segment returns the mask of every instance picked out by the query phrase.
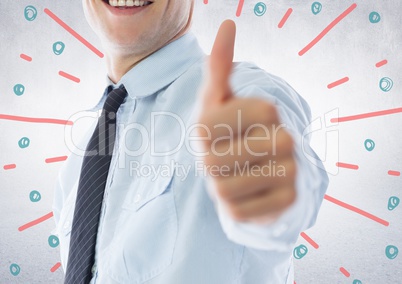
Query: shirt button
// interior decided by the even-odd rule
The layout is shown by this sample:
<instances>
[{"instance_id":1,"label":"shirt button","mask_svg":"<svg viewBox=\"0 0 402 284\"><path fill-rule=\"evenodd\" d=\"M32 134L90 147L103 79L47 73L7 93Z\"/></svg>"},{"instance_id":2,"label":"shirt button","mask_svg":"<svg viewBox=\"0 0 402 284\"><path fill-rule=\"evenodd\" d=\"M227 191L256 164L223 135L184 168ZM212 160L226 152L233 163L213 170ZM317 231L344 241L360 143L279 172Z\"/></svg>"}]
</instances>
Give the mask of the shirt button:
<instances>
[{"instance_id":1,"label":"shirt button","mask_svg":"<svg viewBox=\"0 0 402 284\"><path fill-rule=\"evenodd\" d=\"M70 224L70 221L66 221L63 228L66 229L68 229Z\"/></svg>"},{"instance_id":2,"label":"shirt button","mask_svg":"<svg viewBox=\"0 0 402 284\"><path fill-rule=\"evenodd\" d=\"M92 267L91 272L92 273L94 274L96 271L96 265L95 263Z\"/></svg>"},{"instance_id":3,"label":"shirt button","mask_svg":"<svg viewBox=\"0 0 402 284\"><path fill-rule=\"evenodd\" d=\"M141 195L140 194L136 194L134 198L134 203L138 203L140 201L141 197Z\"/></svg>"}]
</instances>

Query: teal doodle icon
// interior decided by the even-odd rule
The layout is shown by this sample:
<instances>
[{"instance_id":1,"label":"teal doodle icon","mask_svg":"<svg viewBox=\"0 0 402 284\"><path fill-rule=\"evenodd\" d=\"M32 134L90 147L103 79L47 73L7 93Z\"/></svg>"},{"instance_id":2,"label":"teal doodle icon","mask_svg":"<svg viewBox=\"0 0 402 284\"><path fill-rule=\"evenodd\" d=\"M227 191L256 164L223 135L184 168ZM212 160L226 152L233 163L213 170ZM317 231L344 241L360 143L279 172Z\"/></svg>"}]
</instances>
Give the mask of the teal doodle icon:
<instances>
[{"instance_id":1,"label":"teal doodle icon","mask_svg":"<svg viewBox=\"0 0 402 284\"><path fill-rule=\"evenodd\" d=\"M14 91L15 95L20 96L24 94L25 90L25 89L24 85L20 84L16 84L14 87Z\"/></svg>"},{"instance_id":2,"label":"teal doodle icon","mask_svg":"<svg viewBox=\"0 0 402 284\"><path fill-rule=\"evenodd\" d=\"M26 6L24 11L24 15L26 20L31 21L35 20L35 19L37 15L37 11L35 7L31 5L27 6Z\"/></svg>"},{"instance_id":3,"label":"teal doodle icon","mask_svg":"<svg viewBox=\"0 0 402 284\"><path fill-rule=\"evenodd\" d=\"M10 272L13 276L17 276L20 272L20 266L14 263L10 265Z\"/></svg>"},{"instance_id":4,"label":"teal doodle icon","mask_svg":"<svg viewBox=\"0 0 402 284\"><path fill-rule=\"evenodd\" d=\"M388 204L388 210L392 211L393 210L399 205L400 201L400 199L399 198L395 196L391 196L389 199Z\"/></svg>"},{"instance_id":5,"label":"teal doodle icon","mask_svg":"<svg viewBox=\"0 0 402 284\"><path fill-rule=\"evenodd\" d=\"M367 151L373 151L375 147L375 143L374 141L370 139L366 139L364 143L364 145Z\"/></svg>"},{"instance_id":6,"label":"teal doodle icon","mask_svg":"<svg viewBox=\"0 0 402 284\"><path fill-rule=\"evenodd\" d=\"M266 4L262 2L260 2L256 4L254 8L254 12L256 16L260 16L259 17L264 15L267 9L266 6Z\"/></svg>"},{"instance_id":7,"label":"teal doodle icon","mask_svg":"<svg viewBox=\"0 0 402 284\"><path fill-rule=\"evenodd\" d=\"M369 21L372 23L376 23L380 22L381 18L379 13L378 12L374 12L374 11L370 13L369 16Z\"/></svg>"},{"instance_id":8,"label":"teal doodle icon","mask_svg":"<svg viewBox=\"0 0 402 284\"><path fill-rule=\"evenodd\" d=\"M59 244L59 239L58 237L54 235L50 235L48 239L49 246L53 248L57 247Z\"/></svg>"},{"instance_id":9,"label":"teal doodle icon","mask_svg":"<svg viewBox=\"0 0 402 284\"><path fill-rule=\"evenodd\" d=\"M356 279L355 279L352 284L362 284L362 282L360 280Z\"/></svg>"},{"instance_id":10,"label":"teal doodle icon","mask_svg":"<svg viewBox=\"0 0 402 284\"><path fill-rule=\"evenodd\" d=\"M385 92L389 92L392 88L393 87L393 83L392 79L388 78L390 77L385 77L380 80L379 85L380 89Z\"/></svg>"},{"instance_id":11,"label":"teal doodle icon","mask_svg":"<svg viewBox=\"0 0 402 284\"><path fill-rule=\"evenodd\" d=\"M311 7L311 10L314 15L316 15L320 13L322 9L322 4L319 2L314 2Z\"/></svg>"},{"instance_id":12,"label":"teal doodle icon","mask_svg":"<svg viewBox=\"0 0 402 284\"><path fill-rule=\"evenodd\" d=\"M304 245L299 245L299 246L294 248L293 255L295 259L301 259L307 254L308 250L308 248Z\"/></svg>"},{"instance_id":13,"label":"teal doodle icon","mask_svg":"<svg viewBox=\"0 0 402 284\"><path fill-rule=\"evenodd\" d=\"M29 147L30 143L30 139L28 137L24 137L22 138L18 141L18 143L19 147L23 149L24 148L25 148Z\"/></svg>"},{"instance_id":14,"label":"teal doodle icon","mask_svg":"<svg viewBox=\"0 0 402 284\"><path fill-rule=\"evenodd\" d=\"M29 196L32 203L33 202L37 202L41 200L41 196L40 192L39 192L35 190L34 190L32 191L31 191Z\"/></svg>"},{"instance_id":15,"label":"teal doodle icon","mask_svg":"<svg viewBox=\"0 0 402 284\"><path fill-rule=\"evenodd\" d=\"M64 51L65 45L63 42L59 41L53 44L53 50L54 54L59 55Z\"/></svg>"},{"instance_id":16,"label":"teal doodle icon","mask_svg":"<svg viewBox=\"0 0 402 284\"><path fill-rule=\"evenodd\" d=\"M385 251L387 258L391 259L395 259L397 257L398 253L398 249L397 247L392 245L388 245L385 250Z\"/></svg>"}]
</instances>

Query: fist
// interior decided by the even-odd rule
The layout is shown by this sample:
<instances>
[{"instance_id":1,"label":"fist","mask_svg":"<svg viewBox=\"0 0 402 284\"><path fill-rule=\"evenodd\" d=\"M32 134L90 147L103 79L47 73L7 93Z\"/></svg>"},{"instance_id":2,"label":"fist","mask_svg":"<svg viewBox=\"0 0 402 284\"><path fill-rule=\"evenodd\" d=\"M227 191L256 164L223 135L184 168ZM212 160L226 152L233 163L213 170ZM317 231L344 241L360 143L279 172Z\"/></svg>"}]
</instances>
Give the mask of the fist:
<instances>
[{"instance_id":1,"label":"fist","mask_svg":"<svg viewBox=\"0 0 402 284\"><path fill-rule=\"evenodd\" d=\"M294 202L296 195L295 183L296 175L296 164L294 156L294 144L291 136L280 122L276 107L265 100L254 98L239 98L234 95L230 87L230 78L232 70L236 28L234 22L228 20L223 22L218 32L209 60L208 77L200 93L202 104L198 122L204 127L199 131L204 151L204 165L212 182L212 190L225 208L230 217L237 221L264 224L274 221L289 206Z\"/></svg>"}]
</instances>

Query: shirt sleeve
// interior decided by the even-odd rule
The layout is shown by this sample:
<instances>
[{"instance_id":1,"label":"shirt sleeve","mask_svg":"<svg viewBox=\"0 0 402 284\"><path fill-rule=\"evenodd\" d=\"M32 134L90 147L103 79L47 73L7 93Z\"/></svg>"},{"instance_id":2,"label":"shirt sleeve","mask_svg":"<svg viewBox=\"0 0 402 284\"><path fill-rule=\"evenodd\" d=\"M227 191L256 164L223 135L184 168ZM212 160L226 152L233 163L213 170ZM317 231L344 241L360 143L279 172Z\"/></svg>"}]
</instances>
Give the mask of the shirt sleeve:
<instances>
[{"instance_id":1,"label":"shirt sleeve","mask_svg":"<svg viewBox=\"0 0 402 284\"><path fill-rule=\"evenodd\" d=\"M235 67L231 80L232 88L236 96L245 97L256 97L264 99L276 106L279 114L281 123L286 125L286 130L293 136L297 168L296 181L296 189L297 193L295 202L289 207L272 223L265 225L238 222L229 217L222 205L210 189L209 193L213 199L217 210L221 225L228 238L234 242L257 249L281 251L288 251L292 249L300 233L314 225L325 193L328 185L328 176L321 161L310 145L310 136L304 134L309 132L309 124L311 119L310 108L304 99L283 80L275 76L269 74L255 66L248 63L241 63Z\"/></svg>"},{"instance_id":2,"label":"shirt sleeve","mask_svg":"<svg viewBox=\"0 0 402 284\"><path fill-rule=\"evenodd\" d=\"M52 204L53 217L56 227L53 231L54 232L55 232L60 220L60 214L64 201L64 199L62 195L63 189L61 182L61 176L59 173L58 177L57 182L54 189L53 203Z\"/></svg>"}]
</instances>

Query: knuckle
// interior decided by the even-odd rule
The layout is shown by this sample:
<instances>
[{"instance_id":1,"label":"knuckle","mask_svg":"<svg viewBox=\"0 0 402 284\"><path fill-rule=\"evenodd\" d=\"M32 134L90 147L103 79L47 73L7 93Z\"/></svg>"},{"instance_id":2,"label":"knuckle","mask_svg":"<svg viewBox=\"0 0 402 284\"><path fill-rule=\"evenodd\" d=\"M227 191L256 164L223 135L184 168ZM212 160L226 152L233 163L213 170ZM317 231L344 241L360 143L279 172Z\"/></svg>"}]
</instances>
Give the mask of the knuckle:
<instances>
[{"instance_id":1,"label":"knuckle","mask_svg":"<svg viewBox=\"0 0 402 284\"><path fill-rule=\"evenodd\" d=\"M276 111L276 107L273 104L268 102L264 100L261 100L259 103L260 107L262 112L269 113L274 113L275 115Z\"/></svg>"},{"instance_id":2,"label":"knuckle","mask_svg":"<svg viewBox=\"0 0 402 284\"><path fill-rule=\"evenodd\" d=\"M281 129L279 133L278 131L278 136L276 136L276 140L275 144L276 148L276 152L283 153L293 153L294 151L294 141L291 135L286 131Z\"/></svg>"},{"instance_id":3,"label":"knuckle","mask_svg":"<svg viewBox=\"0 0 402 284\"><path fill-rule=\"evenodd\" d=\"M238 206L230 206L229 209L229 213L232 219L236 221L244 221L247 216L246 215L244 211Z\"/></svg>"},{"instance_id":4,"label":"knuckle","mask_svg":"<svg viewBox=\"0 0 402 284\"><path fill-rule=\"evenodd\" d=\"M217 193L220 198L224 200L229 200L231 197L231 188L224 182L220 182L222 183L218 183L217 188Z\"/></svg>"},{"instance_id":5,"label":"knuckle","mask_svg":"<svg viewBox=\"0 0 402 284\"><path fill-rule=\"evenodd\" d=\"M289 190L288 190L283 199L283 205L285 206L289 206L295 202L297 194L296 195L296 191L294 187L293 187Z\"/></svg>"},{"instance_id":6,"label":"knuckle","mask_svg":"<svg viewBox=\"0 0 402 284\"><path fill-rule=\"evenodd\" d=\"M261 115L261 120L262 118L263 122L269 123L272 122L277 115L276 109L274 105L271 104L264 101L259 104L259 111Z\"/></svg>"},{"instance_id":7,"label":"knuckle","mask_svg":"<svg viewBox=\"0 0 402 284\"><path fill-rule=\"evenodd\" d=\"M290 152L293 151L295 144L293 137L286 131L284 131L284 143L283 143L285 147L285 151L286 150Z\"/></svg>"},{"instance_id":8,"label":"knuckle","mask_svg":"<svg viewBox=\"0 0 402 284\"><path fill-rule=\"evenodd\" d=\"M199 115L198 122L199 124L203 124L204 125L208 124L209 113L207 112L203 112Z\"/></svg>"},{"instance_id":9,"label":"knuckle","mask_svg":"<svg viewBox=\"0 0 402 284\"><path fill-rule=\"evenodd\" d=\"M297 166L294 160L292 159L291 163L289 163L289 164L286 168L286 172L288 179L289 177L292 181L296 178L297 172Z\"/></svg>"},{"instance_id":10,"label":"knuckle","mask_svg":"<svg viewBox=\"0 0 402 284\"><path fill-rule=\"evenodd\" d=\"M276 114L276 107L272 104L268 102L265 100L257 98L253 98L255 99L251 99L252 104L251 102L250 106L252 109L252 113L256 114L260 122L265 123L271 122L273 118Z\"/></svg>"},{"instance_id":11,"label":"knuckle","mask_svg":"<svg viewBox=\"0 0 402 284\"><path fill-rule=\"evenodd\" d=\"M204 162L207 167L208 165L208 169L211 167L209 166L215 165L217 161L216 162L216 157L214 155L210 154L208 156L207 154L204 158Z\"/></svg>"}]
</instances>

